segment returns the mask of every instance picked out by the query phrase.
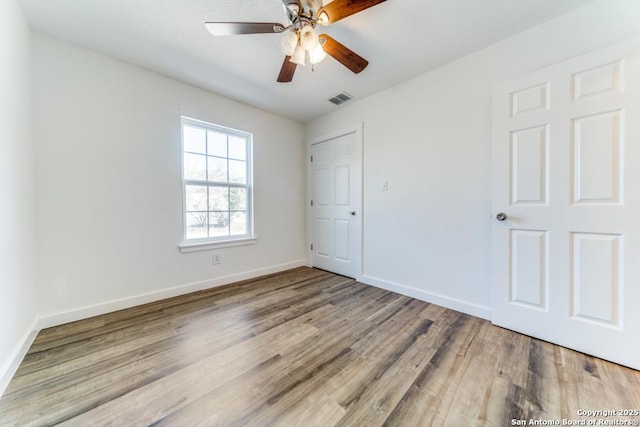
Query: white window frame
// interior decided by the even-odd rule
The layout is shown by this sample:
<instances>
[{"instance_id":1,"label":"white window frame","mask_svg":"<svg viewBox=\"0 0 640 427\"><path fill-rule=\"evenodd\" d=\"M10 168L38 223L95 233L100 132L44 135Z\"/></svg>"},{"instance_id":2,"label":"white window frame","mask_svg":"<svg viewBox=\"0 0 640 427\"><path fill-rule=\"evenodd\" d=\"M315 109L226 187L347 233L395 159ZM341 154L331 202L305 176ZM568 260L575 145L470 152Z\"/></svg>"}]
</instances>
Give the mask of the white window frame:
<instances>
[{"instance_id":1,"label":"white window frame","mask_svg":"<svg viewBox=\"0 0 640 427\"><path fill-rule=\"evenodd\" d=\"M207 250L219 248L254 244L256 240L254 233L253 180L253 137L251 133L214 124L181 115L180 129L181 139L181 157L182 203L183 226L182 231L182 243L178 246L182 253ZM227 183L214 181L185 179L185 173L184 129L185 125L230 135L240 136L247 139L246 152L246 184ZM240 235L232 235L194 239L187 239L187 218L186 189L188 185L206 185L225 186L229 188L247 188L247 233Z\"/></svg>"}]
</instances>

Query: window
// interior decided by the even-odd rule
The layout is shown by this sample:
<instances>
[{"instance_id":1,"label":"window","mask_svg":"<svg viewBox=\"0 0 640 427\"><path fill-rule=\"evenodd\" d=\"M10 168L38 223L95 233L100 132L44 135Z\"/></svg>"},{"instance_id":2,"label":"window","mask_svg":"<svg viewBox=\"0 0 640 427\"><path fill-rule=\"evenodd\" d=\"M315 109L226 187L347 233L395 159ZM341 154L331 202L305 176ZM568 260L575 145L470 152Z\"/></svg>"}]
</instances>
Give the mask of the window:
<instances>
[{"instance_id":1,"label":"window","mask_svg":"<svg viewBox=\"0 0 640 427\"><path fill-rule=\"evenodd\" d=\"M252 243L253 233L251 161L252 135L248 133L218 126L188 118L182 117L183 184L184 202L184 241L181 250L205 246L222 246L222 243Z\"/></svg>"}]
</instances>

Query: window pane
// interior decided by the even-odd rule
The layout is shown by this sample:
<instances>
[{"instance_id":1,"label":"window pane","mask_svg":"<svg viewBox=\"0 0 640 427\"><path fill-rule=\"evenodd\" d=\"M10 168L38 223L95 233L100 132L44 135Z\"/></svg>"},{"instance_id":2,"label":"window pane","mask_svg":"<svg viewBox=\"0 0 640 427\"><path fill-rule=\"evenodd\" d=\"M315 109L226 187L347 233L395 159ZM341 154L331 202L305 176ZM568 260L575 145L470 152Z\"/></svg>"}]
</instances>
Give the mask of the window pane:
<instances>
[{"instance_id":1,"label":"window pane","mask_svg":"<svg viewBox=\"0 0 640 427\"><path fill-rule=\"evenodd\" d=\"M204 212L200 213L186 213L186 239L192 239L207 238L207 213Z\"/></svg>"},{"instance_id":2,"label":"window pane","mask_svg":"<svg viewBox=\"0 0 640 427\"><path fill-rule=\"evenodd\" d=\"M207 211L207 194L205 186L199 186L187 185L185 190L186 194L186 211Z\"/></svg>"},{"instance_id":3,"label":"window pane","mask_svg":"<svg viewBox=\"0 0 640 427\"><path fill-rule=\"evenodd\" d=\"M251 189L248 185L251 177L250 151L251 135L240 131L229 130L222 127L182 117L183 176L185 232L185 240L204 240L246 235L253 220L250 201Z\"/></svg>"},{"instance_id":4,"label":"window pane","mask_svg":"<svg viewBox=\"0 0 640 427\"><path fill-rule=\"evenodd\" d=\"M230 206L230 210L247 210L247 190L243 188L231 188L230 191L229 202Z\"/></svg>"},{"instance_id":5,"label":"window pane","mask_svg":"<svg viewBox=\"0 0 640 427\"><path fill-rule=\"evenodd\" d=\"M229 236L229 216L228 212L211 212L209 216L210 221L209 228L209 236L212 237Z\"/></svg>"},{"instance_id":6,"label":"window pane","mask_svg":"<svg viewBox=\"0 0 640 427\"><path fill-rule=\"evenodd\" d=\"M192 180L206 180L206 156L194 154L184 153L184 178Z\"/></svg>"},{"instance_id":7,"label":"window pane","mask_svg":"<svg viewBox=\"0 0 640 427\"><path fill-rule=\"evenodd\" d=\"M243 161L229 160L229 182L233 183L237 183L246 184L246 162Z\"/></svg>"},{"instance_id":8,"label":"window pane","mask_svg":"<svg viewBox=\"0 0 640 427\"><path fill-rule=\"evenodd\" d=\"M209 211L225 211L229 209L229 189L225 187L209 187Z\"/></svg>"},{"instance_id":9,"label":"window pane","mask_svg":"<svg viewBox=\"0 0 640 427\"><path fill-rule=\"evenodd\" d=\"M237 136L229 135L229 153L227 157L240 160L246 160L246 138Z\"/></svg>"},{"instance_id":10,"label":"window pane","mask_svg":"<svg viewBox=\"0 0 640 427\"><path fill-rule=\"evenodd\" d=\"M208 157L208 180L216 182L227 182L227 160L222 158L212 157Z\"/></svg>"},{"instance_id":11,"label":"window pane","mask_svg":"<svg viewBox=\"0 0 640 427\"><path fill-rule=\"evenodd\" d=\"M197 153L206 154L206 147L205 130L203 129L185 125L183 128L183 145L184 151Z\"/></svg>"},{"instance_id":12,"label":"window pane","mask_svg":"<svg viewBox=\"0 0 640 427\"><path fill-rule=\"evenodd\" d=\"M210 156L227 157L227 134L213 131L208 131L207 133L208 153Z\"/></svg>"},{"instance_id":13,"label":"window pane","mask_svg":"<svg viewBox=\"0 0 640 427\"><path fill-rule=\"evenodd\" d=\"M246 212L232 212L231 215L230 234L234 235L247 234L247 229Z\"/></svg>"}]
</instances>

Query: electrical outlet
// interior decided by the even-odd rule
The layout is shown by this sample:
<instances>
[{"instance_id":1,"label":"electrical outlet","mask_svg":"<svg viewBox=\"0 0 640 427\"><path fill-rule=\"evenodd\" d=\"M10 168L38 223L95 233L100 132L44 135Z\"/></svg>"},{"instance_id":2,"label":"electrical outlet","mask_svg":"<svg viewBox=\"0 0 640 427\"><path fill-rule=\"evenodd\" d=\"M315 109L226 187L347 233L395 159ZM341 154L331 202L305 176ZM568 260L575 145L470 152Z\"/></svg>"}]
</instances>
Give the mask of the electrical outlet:
<instances>
[{"instance_id":1,"label":"electrical outlet","mask_svg":"<svg viewBox=\"0 0 640 427\"><path fill-rule=\"evenodd\" d=\"M213 254L212 257L212 264L215 265L221 264L221 255L219 254Z\"/></svg>"},{"instance_id":2,"label":"electrical outlet","mask_svg":"<svg viewBox=\"0 0 640 427\"><path fill-rule=\"evenodd\" d=\"M389 185L388 180L383 180L382 183L381 187L382 191L388 191Z\"/></svg>"}]
</instances>

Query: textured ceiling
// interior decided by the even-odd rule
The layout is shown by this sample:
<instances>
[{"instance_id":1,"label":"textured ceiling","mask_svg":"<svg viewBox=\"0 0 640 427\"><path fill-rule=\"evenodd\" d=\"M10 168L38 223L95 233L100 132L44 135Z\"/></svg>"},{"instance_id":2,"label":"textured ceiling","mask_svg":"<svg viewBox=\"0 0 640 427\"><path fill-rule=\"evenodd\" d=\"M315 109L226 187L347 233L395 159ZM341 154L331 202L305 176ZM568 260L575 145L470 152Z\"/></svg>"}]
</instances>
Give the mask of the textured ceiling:
<instances>
[{"instance_id":1,"label":"textured ceiling","mask_svg":"<svg viewBox=\"0 0 640 427\"><path fill-rule=\"evenodd\" d=\"M272 34L214 37L205 30L204 21L287 22L280 0L20 0L32 29L117 58L261 108L301 121L307 121L339 108L327 100L344 90L358 99L382 90L586 4L592 0L390 0L327 27L326 32L368 60L371 65L356 76L329 56L312 71L309 65L297 69L292 83L277 83L276 79L283 60L279 47L279 35Z\"/></svg>"}]
</instances>

